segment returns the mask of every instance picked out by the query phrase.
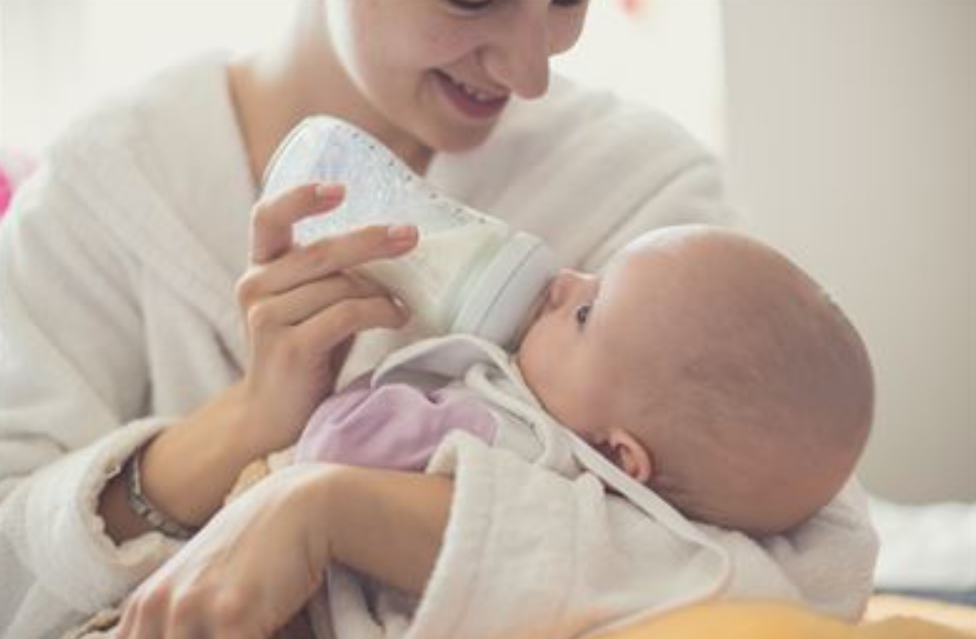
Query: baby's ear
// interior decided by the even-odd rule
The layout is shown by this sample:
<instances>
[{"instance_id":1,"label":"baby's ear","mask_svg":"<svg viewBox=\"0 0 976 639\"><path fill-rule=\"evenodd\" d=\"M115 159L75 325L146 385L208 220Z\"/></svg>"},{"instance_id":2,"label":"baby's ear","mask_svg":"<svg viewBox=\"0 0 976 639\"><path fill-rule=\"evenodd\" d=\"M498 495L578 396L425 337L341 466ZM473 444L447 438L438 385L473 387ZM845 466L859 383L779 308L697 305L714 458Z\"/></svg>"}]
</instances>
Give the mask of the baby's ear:
<instances>
[{"instance_id":1,"label":"baby's ear","mask_svg":"<svg viewBox=\"0 0 976 639\"><path fill-rule=\"evenodd\" d=\"M611 461L630 476L642 484L646 484L654 474L654 462L652 453L631 433L622 429L612 429L602 448Z\"/></svg>"}]
</instances>

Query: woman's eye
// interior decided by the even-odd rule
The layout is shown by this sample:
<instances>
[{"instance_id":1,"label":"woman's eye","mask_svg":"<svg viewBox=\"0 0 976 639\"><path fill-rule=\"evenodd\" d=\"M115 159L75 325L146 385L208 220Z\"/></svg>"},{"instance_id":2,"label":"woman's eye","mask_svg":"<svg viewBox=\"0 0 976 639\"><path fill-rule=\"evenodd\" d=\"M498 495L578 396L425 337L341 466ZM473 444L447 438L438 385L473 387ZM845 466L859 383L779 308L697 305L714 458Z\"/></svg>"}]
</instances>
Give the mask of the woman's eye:
<instances>
[{"instance_id":1,"label":"woman's eye","mask_svg":"<svg viewBox=\"0 0 976 639\"><path fill-rule=\"evenodd\" d=\"M497 3L496 0L443 0L448 4L463 11L474 12L485 9L492 5ZM552 5L563 8L570 8L579 6L585 4L589 0L552 0Z\"/></svg>"},{"instance_id":2,"label":"woman's eye","mask_svg":"<svg viewBox=\"0 0 976 639\"><path fill-rule=\"evenodd\" d=\"M586 304L580 306L576 308L575 313L575 318L578 324L581 326L585 325L591 310L592 306L591 304Z\"/></svg>"},{"instance_id":3,"label":"woman's eye","mask_svg":"<svg viewBox=\"0 0 976 639\"><path fill-rule=\"evenodd\" d=\"M467 0L444 0L445 3L460 10L470 12L475 12L486 8L495 3L494 0L483 0L479 1Z\"/></svg>"}]
</instances>

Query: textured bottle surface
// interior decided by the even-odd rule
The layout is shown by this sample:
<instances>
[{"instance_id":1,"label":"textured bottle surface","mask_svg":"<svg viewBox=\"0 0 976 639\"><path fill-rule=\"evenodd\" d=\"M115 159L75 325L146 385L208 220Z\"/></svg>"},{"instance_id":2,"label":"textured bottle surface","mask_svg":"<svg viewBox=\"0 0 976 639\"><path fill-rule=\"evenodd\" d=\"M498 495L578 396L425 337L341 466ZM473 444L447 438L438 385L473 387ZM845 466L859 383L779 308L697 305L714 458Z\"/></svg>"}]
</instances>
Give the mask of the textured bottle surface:
<instances>
[{"instance_id":1,"label":"textured bottle surface","mask_svg":"<svg viewBox=\"0 0 976 639\"><path fill-rule=\"evenodd\" d=\"M444 332L449 328L458 304L458 297L463 295L465 284L484 261L483 257L505 239L505 229L492 224L475 223L426 233L422 229L418 246L408 255L395 260L378 260L353 269L363 273L384 285L409 307L412 313L412 324L420 334L435 334Z\"/></svg>"},{"instance_id":2,"label":"textured bottle surface","mask_svg":"<svg viewBox=\"0 0 976 639\"><path fill-rule=\"evenodd\" d=\"M355 268L388 288L412 310L411 332L416 335L437 334L453 330L471 332L496 341L506 341L517 323L512 317L522 317L554 268L547 251L537 249L543 243L523 233L513 233L503 221L480 213L439 194L379 142L347 123L327 117L317 117L306 120L289 135L270 163L264 195L274 195L291 187L313 181L344 184L347 196L340 206L327 213L306 218L294 226L294 239L302 245L371 224L413 224L421 232L418 247L398 259L371 262Z\"/></svg>"}]
</instances>

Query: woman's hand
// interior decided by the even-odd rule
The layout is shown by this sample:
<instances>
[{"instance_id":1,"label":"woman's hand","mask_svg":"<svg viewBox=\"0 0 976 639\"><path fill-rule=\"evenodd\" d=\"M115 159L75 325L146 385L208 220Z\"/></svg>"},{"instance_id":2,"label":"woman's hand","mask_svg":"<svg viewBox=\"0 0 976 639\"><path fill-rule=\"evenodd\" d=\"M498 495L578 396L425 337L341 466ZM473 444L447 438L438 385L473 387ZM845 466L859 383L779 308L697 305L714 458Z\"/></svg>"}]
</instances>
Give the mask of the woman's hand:
<instances>
[{"instance_id":1,"label":"woman's hand","mask_svg":"<svg viewBox=\"0 0 976 639\"><path fill-rule=\"evenodd\" d=\"M296 614L322 582L322 576L330 559L324 500L331 470L325 465L299 465L283 469L268 476L215 515L205 528L135 591L125 604L118 635L123 639L235 637L241 639L270 637Z\"/></svg>"},{"instance_id":2,"label":"woman's hand","mask_svg":"<svg viewBox=\"0 0 976 639\"><path fill-rule=\"evenodd\" d=\"M251 266L238 284L238 298L245 321L250 353L246 377L181 421L170 426L148 445L142 469L143 488L151 503L172 518L188 526L202 526L217 509L240 472L249 462L294 443L314 409L333 390L335 379L356 331L377 327L401 327L409 313L376 284L347 270L368 261L401 256L417 243L415 227L375 226L324 239L308 247L293 247L291 226L302 218L333 209L343 200L343 187L309 184L286 191L277 197L258 203L252 217ZM144 532L148 525L129 508L122 479L116 476L104 492L99 506L111 537L120 542Z\"/></svg>"},{"instance_id":3,"label":"woman's hand","mask_svg":"<svg viewBox=\"0 0 976 639\"><path fill-rule=\"evenodd\" d=\"M123 639L268 638L293 617L322 583L322 575L331 561L337 561L377 580L418 596L423 592L441 547L453 493L453 484L448 478L432 475L319 464L301 464L276 471L249 489L214 516L204 529L135 591L126 603L118 634Z\"/></svg>"},{"instance_id":4,"label":"woman's hand","mask_svg":"<svg viewBox=\"0 0 976 639\"><path fill-rule=\"evenodd\" d=\"M347 270L370 260L397 257L415 246L417 233L414 227L374 226L323 240L307 247L295 247L292 241L291 226L302 218L336 208L345 194L340 185L311 184L298 187L257 205L252 220L251 267L238 284L238 300L245 319L251 358L242 388L246 413L246 436L257 455L292 445L315 408L333 389L335 380L356 332L376 327L399 328L409 319L407 311L376 284Z\"/></svg>"}]
</instances>

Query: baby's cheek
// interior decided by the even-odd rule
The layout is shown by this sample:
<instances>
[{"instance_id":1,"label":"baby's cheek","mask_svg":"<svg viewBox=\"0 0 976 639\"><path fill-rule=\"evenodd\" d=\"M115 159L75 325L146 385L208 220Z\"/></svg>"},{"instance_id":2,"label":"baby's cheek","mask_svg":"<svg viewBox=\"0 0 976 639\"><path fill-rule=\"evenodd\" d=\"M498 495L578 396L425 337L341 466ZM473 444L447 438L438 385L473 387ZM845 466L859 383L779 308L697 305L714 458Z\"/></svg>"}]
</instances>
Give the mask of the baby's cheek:
<instances>
[{"instance_id":1,"label":"baby's cheek","mask_svg":"<svg viewBox=\"0 0 976 639\"><path fill-rule=\"evenodd\" d=\"M560 362L558 357L547 357L543 350L531 347L521 349L517 357L517 363L524 381L535 397L539 401L549 414L559 419L565 412L566 391Z\"/></svg>"},{"instance_id":2,"label":"baby's cheek","mask_svg":"<svg viewBox=\"0 0 976 639\"><path fill-rule=\"evenodd\" d=\"M594 441L604 431L607 416L605 410L606 400L597 389L589 376L580 375L572 366L558 366L561 377L544 387L542 393L546 397L540 398L549 413L559 422L587 441Z\"/></svg>"}]
</instances>

